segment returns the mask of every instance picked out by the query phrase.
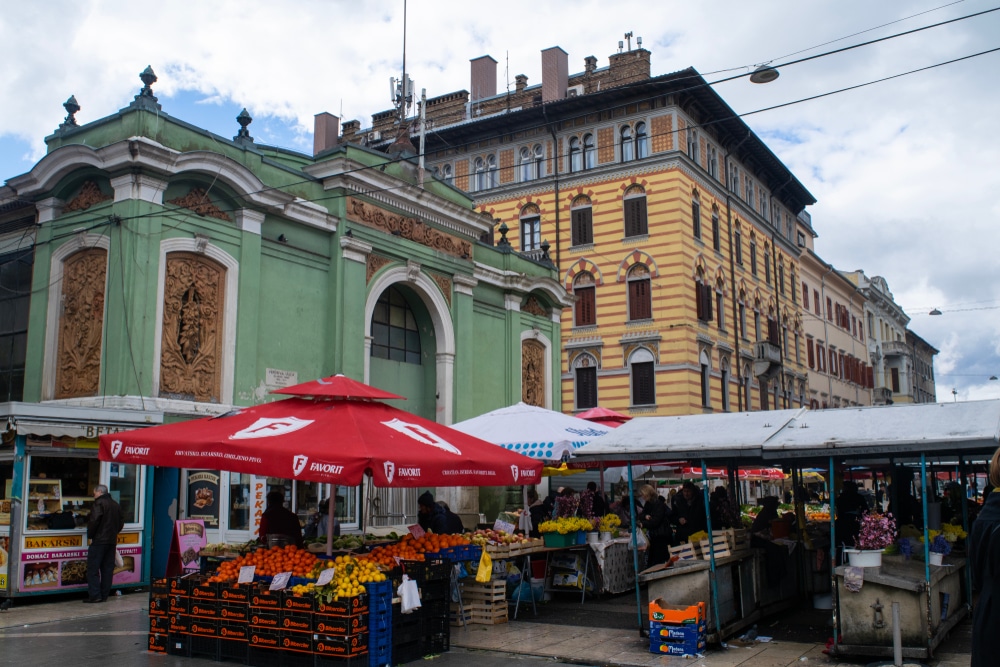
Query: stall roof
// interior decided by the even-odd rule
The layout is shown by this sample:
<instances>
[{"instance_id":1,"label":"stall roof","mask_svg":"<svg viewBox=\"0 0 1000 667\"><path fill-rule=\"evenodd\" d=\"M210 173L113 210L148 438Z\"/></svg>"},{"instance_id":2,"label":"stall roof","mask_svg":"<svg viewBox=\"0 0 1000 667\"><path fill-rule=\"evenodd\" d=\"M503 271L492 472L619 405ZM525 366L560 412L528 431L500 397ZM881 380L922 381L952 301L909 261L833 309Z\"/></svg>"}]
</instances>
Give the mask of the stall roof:
<instances>
[{"instance_id":1,"label":"stall roof","mask_svg":"<svg viewBox=\"0 0 1000 667\"><path fill-rule=\"evenodd\" d=\"M765 459L774 462L790 459L826 458L831 455L856 458L913 456L922 452L945 453L975 452L992 453L1000 444L1000 399L981 401L847 408L813 411L806 409L723 414L636 418L575 451L577 459L622 461L683 460Z\"/></svg>"},{"instance_id":2,"label":"stall roof","mask_svg":"<svg viewBox=\"0 0 1000 667\"><path fill-rule=\"evenodd\" d=\"M825 457L830 455L862 457L929 453L994 451L1000 441L1000 400L882 406L813 411L807 411L791 420L763 445L764 458L775 460L791 458Z\"/></svg>"},{"instance_id":3,"label":"stall roof","mask_svg":"<svg viewBox=\"0 0 1000 667\"><path fill-rule=\"evenodd\" d=\"M648 461L653 460L698 460L703 458L716 460L722 458L761 459L764 443L774 436L790 421L807 410L803 409L662 417L645 417L635 418L575 451L575 459Z\"/></svg>"}]
</instances>

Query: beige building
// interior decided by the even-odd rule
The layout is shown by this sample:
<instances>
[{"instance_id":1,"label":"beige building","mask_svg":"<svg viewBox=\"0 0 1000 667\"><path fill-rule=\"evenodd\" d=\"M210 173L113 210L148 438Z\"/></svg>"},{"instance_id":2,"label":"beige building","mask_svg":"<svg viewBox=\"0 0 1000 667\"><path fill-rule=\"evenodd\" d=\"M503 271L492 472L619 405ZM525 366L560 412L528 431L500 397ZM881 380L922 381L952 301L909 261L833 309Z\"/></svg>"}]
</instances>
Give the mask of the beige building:
<instances>
[{"instance_id":1,"label":"beige building","mask_svg":"<svg viewBox=\"0 0 1000 667\"><path fill-rule=\"evenodd\" d=\"M910 388L913 403L931 403L936 402L936 386L933 368L933 358L939 351L911 330L907 329L906 334L906 342L912 354L913 364L912 382Z\"/></svg>"},{"instance_id":2,"label":"beige building","mask_svg":"<svg viewBox=\"0 0 1000 667\"><path fill-rule=\"evenodd\" d=\"M812 229L809 215L803 211L798 217L797 243L803 248L800 257L802 310L808 371L809 405L813 408L838 408L872 404L873 373L870 364L864 324L866 298L855 283L817 255L814 249L815 233Z\"/></svg>"}]
</instances>

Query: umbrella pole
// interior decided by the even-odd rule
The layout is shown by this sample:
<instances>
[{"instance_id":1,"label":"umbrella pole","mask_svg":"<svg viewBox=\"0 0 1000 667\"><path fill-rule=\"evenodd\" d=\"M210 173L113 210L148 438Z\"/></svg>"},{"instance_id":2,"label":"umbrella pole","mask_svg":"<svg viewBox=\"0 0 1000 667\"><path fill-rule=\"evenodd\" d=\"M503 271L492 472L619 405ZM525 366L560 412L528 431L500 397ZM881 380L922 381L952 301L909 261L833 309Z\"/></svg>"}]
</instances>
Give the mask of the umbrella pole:
<instances>
[{"instance_id":1,"label":"umbrella pole","mask_svg":"<svg viewBox=\"0 0 1000 667\"><path fill-rule=\"evenodd\" d=\"M332 556L332 548L334 532L336 504L335 494L336 488L328 484L328 491L329 495L328 502L328 506L326 554L328 556Z\"/></svg>"},{"instance_id":2,"label":"umbrella pole","mask_svg":"<svg viewBox=\"0 0 1000 667\"><path fill-rule=\"evenodd\" d=\"M633 563L635 574L635 589L637 608L637 615L639 634L641 638L644 634L643 617L641 607L641 597L639 575L639 565L636 534L636 510L634 498L634 489L633 474L631 460L628 460L628 500L630 504L629 511L631 534L631 544L633 556Z\"/></svg>"}]
</instances>

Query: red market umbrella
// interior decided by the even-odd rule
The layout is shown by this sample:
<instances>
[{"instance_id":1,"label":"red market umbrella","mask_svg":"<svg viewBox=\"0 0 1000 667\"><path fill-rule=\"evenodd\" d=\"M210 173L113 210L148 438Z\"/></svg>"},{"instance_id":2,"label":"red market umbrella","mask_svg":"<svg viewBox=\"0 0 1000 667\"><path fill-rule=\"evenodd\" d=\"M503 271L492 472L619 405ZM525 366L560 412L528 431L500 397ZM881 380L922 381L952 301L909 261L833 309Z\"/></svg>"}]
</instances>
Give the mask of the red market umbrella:
<instances>
[{"instance_id":1,"label":"red market umbrella","mask_svg":"<svg viewBox=\"0 0 1000 667\"><path fill-rule=\"evenodd\" d=\"M241 409L220 416L112 434L100 438L99 458L105 461L184 468L206 468L351 486L359 485L367 472L379 487L470 486L530 485L541 480L542 463L383 403L369 400L304 399L296 397Z\"/></svg>"},{"instance_id":2,"label":"red market umbrella","mask_svg":"<svg viewBox=\"0 0 1000 667\"><path fill-rule=\"evenodd\" d=\"M349 378L341 374L325 378L323 378L275 390L269 393L306 397L327 397L349 399L397 399L406 400L404 397L384 391L366 384Z\"/></svg>"},{"instance_id":3,"label":"red market umbrella","mask_svg":"<svg viewBox=\"0 0 1000 667\"><path fill-rule=\"evenodd\" d=\"M610 427L615 428L632 419L631 417L603 407L595 407L575 415L576 417L590 421L603 424Z\"/></svg>"}]
</instances>

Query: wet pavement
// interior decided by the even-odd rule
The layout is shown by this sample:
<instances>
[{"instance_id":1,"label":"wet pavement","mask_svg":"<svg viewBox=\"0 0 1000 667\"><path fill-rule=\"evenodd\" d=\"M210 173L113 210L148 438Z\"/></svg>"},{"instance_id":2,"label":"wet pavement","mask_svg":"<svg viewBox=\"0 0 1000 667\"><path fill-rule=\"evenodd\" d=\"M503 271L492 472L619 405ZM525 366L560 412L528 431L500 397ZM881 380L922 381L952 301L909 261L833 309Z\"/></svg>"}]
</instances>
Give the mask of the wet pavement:
<instances>
[{"instance_id":1,"label":"wet pavement","mask_svg":"<svg viewBox=\"0 0 1000 667\"><path fill-rule=\"evenodd\" d=\"M451 651L429 659L432 665L494 667L513 664L531 667L542 662L617 667L633 666L642 667L767 667L863 665L874 662L870 659L834 660L823 654L823 643L780 639L781 621L760 628L760 634L772 634L776 639L749 647L711 648L700 658L675 658L648 653L648 640L639 636L634 596L589 600L581 606L578 599L562 597L539 606L539 617L522 608L518 620L495 626L478 625L452 628ZM35 600L16 599L10 611L0 612L0 665L56 665L68 659L74 667L105 665L149 665L155 667L174 667L221 664L210 660L153 654L146 651L148 630L147 593L138 592L113 598L101 605L82 605L78 597ZM924 662L930 667L968 667L968 631L959 626L952 639L941 646L936 659ZM632 627L608 627L625 623ZM565 624L555 623L561 617Z\"/></svg>"}]
</instances>

